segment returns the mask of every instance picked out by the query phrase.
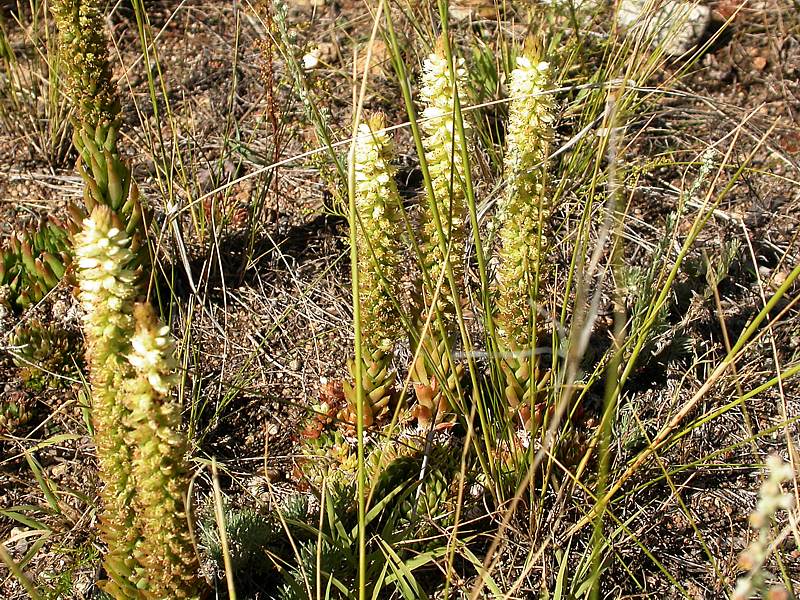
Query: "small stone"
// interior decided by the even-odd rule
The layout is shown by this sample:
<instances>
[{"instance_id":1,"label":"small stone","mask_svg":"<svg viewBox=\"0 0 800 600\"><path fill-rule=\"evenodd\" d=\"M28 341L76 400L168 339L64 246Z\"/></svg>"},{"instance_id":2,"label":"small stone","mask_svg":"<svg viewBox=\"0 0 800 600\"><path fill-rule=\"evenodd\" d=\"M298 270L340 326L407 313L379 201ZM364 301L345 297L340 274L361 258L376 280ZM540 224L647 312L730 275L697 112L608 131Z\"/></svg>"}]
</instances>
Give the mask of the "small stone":
<instances>
[{"instance_id":1,"label":"small stone","mask_svg":"<svg viewBox=\"0 0 800 600\"><path fill-rule=\"evenodd\" d=\"M302 365L302 364L301 360L296 358L292 360L289 364L289 369L293 371L299 371Z\"/></svg>"},{"instance_id":2,"label":"small stone","mask_svg":"<svg viewBox=\"0 0 800 600\"><path fill-rule=\"evenodd\" d=\"M779 287L785 283L788 278L790 274L788 270L782 270L774 274L772 279L772 283L774 287Z\"/></svg>"},{"instance_id":3,"label":"small stone","mask_svg":"<svg viewBox=\"0 0 800 600\"><path fill-rule=\"evenodd\" d=\"M55 479L59 479L63 477L67 473L68 469L67 463L63 462L62 463L58 463L50 468L49 470L51 478Z\"/></svg>"},{"instance_id":4,"label":"small stone","mask_svg":"<svg viewBox=\"0 0 800 600\"><path fill-rule=\"evenodd\" d=\"M13 540L17 538L13 546L7 546L9 550L12 550L17 553L23 554L27 551L29 544L25 535L26 529L15 527L10 530L10 539Z\"/></svg>"},{"instance_id":5,"label":"small stone","mask_svg":"<svg viewBox=\"0 0 800 600\"><path fill-rule=\"evenodd\" d=\"M319 48L314 48L309 52L304 55L302 59L303 65L304 70L309 71L314 69L318 67L320 63L320 57L321 53Z\"/></svg>"},{"instance_id":6,"label":"small stone","mask_svg":"<svg viewBox=\"0 0 800 600\"><path fill-rule=\"evenodd\" d=\"M710 23L711 11L709 7L696 5L691 2L671 0L655 11L646 10L652 5L646 0L622 0L617 13L618 24L630 34L639 35L651 40L653 46L661 46L666 54L673 56L681 56L697 45Z\"/></svg>"}]
</instances>

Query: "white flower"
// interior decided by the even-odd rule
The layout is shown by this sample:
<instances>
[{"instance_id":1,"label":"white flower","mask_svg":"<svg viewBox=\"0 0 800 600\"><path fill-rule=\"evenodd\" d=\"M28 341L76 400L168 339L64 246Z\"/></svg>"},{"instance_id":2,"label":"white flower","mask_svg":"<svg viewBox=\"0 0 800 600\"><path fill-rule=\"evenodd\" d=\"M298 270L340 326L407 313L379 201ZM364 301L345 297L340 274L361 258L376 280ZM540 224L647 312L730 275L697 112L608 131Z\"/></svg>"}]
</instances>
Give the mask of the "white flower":
<instances>
[{"instance_id":1,"label":"white flower","mask_svg":"<svg viewBox=\"0 0 800 600\"><path fill-rule=\"evenodd\" d=\"M303 66L306 71L312 70L316 68L320 65L321 50L318 47L313 49L309 52L304 55L302 59L303 61Z\"/></svg>"}]
</instances>

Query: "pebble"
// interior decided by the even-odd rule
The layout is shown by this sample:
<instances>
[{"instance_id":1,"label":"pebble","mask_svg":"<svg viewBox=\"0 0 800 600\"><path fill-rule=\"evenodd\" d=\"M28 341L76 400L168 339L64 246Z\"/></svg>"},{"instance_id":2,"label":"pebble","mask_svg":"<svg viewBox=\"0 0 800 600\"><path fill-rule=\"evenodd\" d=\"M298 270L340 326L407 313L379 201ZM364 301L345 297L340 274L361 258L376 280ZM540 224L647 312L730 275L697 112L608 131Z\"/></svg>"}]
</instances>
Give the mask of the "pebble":
<instances>
[{"instance_id":1,"label":"pebble","mask_svg":"<svg viewBox=\"0 0 800 600\"><path fill-rule=\"evenodd\" d=\"M711 17L710 7L697 5L691 2L676 0L670 0L657 10L649 10L653 4L647 0L622 0L617 13L617 23L631 34L642 35L646 38L651 39L654 46L661 46L666 54L673 56L679 56L687 52L697 45L708 27Z\"/></svg>"},{"instance_id":2,"label":"pebble","mask_svg":"<svg viewBox=\"0 0 800 600\"><path fill-rule=\"evenodd\" d=\"M23 528L15 527L10 530L10 539L18 538L14 543L13 547L7 546L8 549L20 554L24 554L27 550L29 546L27 539L24 534L27 530Z\"/></svg>"}]
</instances>

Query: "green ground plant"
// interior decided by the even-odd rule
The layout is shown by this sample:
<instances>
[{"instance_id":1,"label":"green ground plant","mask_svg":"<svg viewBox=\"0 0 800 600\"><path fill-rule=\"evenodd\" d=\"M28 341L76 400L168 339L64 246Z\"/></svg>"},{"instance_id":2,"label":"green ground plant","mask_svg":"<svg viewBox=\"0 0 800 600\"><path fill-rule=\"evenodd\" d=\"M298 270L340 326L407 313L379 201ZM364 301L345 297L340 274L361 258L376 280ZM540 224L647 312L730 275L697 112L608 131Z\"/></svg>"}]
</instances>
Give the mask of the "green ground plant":
<instances>
[{"instance_id":1,"label":"green ground plant","mask_svg":"<svg viewBox=\"0 0 800 600\"><path fill-rule=\"evenodd\" d=\"M13 362L18 367L20 377L28 389L40 391L44 389L57 387L71 380L75 382L79 364L75 358L79 344L74 335L67 331L57 324L44 324L38 320L33 320L15 327L11 340Z\"/></svg>"},{"instance_id":2,"label":"green ground plant","mask_svg":"<svg viewBox=\"0 0 800 600\"><path fill-rule=\"evenodd\" d=\"M70 266L72 259L72 250L67 229L54 218L33 227L21 230L10 236L0 250L0 288L6 288L0 301L7 304L9 310L20 311L39 303L58 283Z\"/></svg>"},{"instance_id":3,"label":"green ground plant","mask_svg":"<svg viewBox=\"0 0 800 600\"><path fill-rule=\"evenodd\" d=\"M0 434L13 434L21 427L30 421L33 415L33 403L29 397L24 393L8 394L0 401Z\"/></svg>"}]
</instances>

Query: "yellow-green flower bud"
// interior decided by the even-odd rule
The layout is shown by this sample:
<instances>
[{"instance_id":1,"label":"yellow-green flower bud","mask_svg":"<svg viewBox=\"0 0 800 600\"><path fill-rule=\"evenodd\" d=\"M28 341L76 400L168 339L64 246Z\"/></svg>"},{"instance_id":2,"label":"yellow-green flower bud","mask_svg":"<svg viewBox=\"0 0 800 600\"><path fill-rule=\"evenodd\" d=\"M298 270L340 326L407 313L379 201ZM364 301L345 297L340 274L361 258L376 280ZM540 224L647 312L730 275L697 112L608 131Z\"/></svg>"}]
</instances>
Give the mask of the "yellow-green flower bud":
<instances>
[{"instance_id":1,"label":"yellow-green flower bud","mask_svg":"<svg viewBox=\"0 0 800 600\"><path fill-rule=\"evenodd\" d=\"M110 360L120 362L119 353L127 347L129 338L133 331L132 302L138 293L136 272L128 268L133 256L130 250L130 239L113 211L105 205L98 205L84 222L82 231L76 235L76 252L78 276L80 288L79 297L85 312L84 321L89 346L88 353L93 367Z\"/></svg>"},{"instance_id":2,"label":"yellow-green flower bud","mask_svg":"<svg viewBox=\"0 0 800 600\"><path fill-rule=\"evenodd\" d=\"M119 112L119 104L115 87L111 81L111 71L107 56L107 39L105 34L104 3L97 0L55 0L52 9L60 34L61 43L60 53L67 84L67 91L78 111L79 121L92 127L104 122L115 121Z\"/></svg>"},{"instance_id":3,"label":"yellow-green flower bud","mask_svg":"<svg viewBox=\"0 0 800 600\"><path fill-rule=\"evenodd\" d=\"M434 201L444 236L444 246L449 249L449 261L456 283L460 284L463 278L463 263L465 247L465 224L467 212L464 188L465 165L462 156L462 137L454 118L455 96L458 89L462 89L465 76L462 59L454 65L455 81L451 74L450 66L441 47L425 60L420 92L424 105L422 127L424 134L423 144L434 195ZM423 226L423 264L433 285L437 282L442 271L447 267L440 243L440 238L432 209L429 205L425 211ZM443 316L452 319L455 300L446 278L439 293L437 305ZM427 307L435 290L424 289Z\"/></svg>"},{"instance_id":4,"label":"yellow-green flower bud","mask_svg":"<svg viewBox=\"0 0 800 600\"><path fill-rule=\"evenodd\" d=\"M355 225L358 255L359 279L359 296L362 314L362 343L370 353L378 350L390 352L401 332L399 320L392 300L397 298L403 247L401 241L403 233L401 215L402 203L394 178L396 169L390 162L394 155L394 148L388 133L382 130L385 126L384 115L378 114L359 127L354 150L355 198L358 221Z\"/></svg>"},{"instance_id":5,"label":"yellow-green flower bud","mask_svg":"<svg viewBox=\"0 0 800 600\"><path fill-rule=\"evenodd\" d=\"M136 551L147 574L147 595L156 599L198 598L197 560L189 533L185 503L188 486L187 468L185 463L186 439L180 432L181 420L181 404L170 395L176 382L174 350L168 327L160 323L149 303L139 303L134 308L135 332L130 341L131 350L127 357L134 371L133 377L126 382L125 403L128 409L127 442L133 450L133 476L137 486L136 504L137 522L143 537Z\"/></svg>"},{"instance_id":6,"label":"yellow-green flower bud","mask_svg":"<svg viewBox=\"0 0 800 600\"><path fill-rule=\"evenodd\" d=\"M517 58L516 69L511 73L510 86L511 100L504 170L507 189L499 201L497 214L501 247L499 256L498 281L498 331L507 344L527 348L532 340L532 323L535 318L539 299L534 291L541 288L548 273L546 257L550 235L551 201L547 193L545 163L553 136L553 101L547 92L549 64L537 60L528 54Z\"/></svg>"}]
</instances>

